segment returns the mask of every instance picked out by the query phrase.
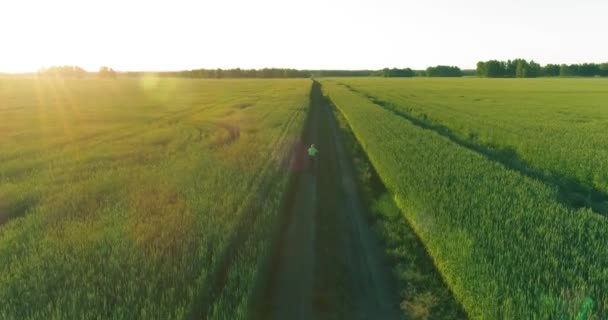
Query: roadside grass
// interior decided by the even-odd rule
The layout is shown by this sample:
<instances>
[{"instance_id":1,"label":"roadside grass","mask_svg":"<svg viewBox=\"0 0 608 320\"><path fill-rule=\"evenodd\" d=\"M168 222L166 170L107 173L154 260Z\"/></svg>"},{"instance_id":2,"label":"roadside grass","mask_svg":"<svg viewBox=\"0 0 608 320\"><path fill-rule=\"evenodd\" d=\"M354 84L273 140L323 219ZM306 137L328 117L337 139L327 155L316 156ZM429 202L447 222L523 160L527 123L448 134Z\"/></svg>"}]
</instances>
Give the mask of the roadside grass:
<instances>
[{"instance_id":1,"label":"roadside grass","mask_svg":"<svg viewBox=\"0 0 608 320\"><path fill-rule=\"evenodd\" d=\"M354 167L356 171L357 184L364 203L371 214L367 219L381 243L393 271L393 277L396 281L401 300L400 307L406 319L420 320L427 319L467 319L466 315L462 308L452 295L425 249L423 244L412 229L395 203L393 197L383 184L370 161L357 141L346 120L339 110L332 106L332 110L338 122L341 134L347 150L353 159Z\"/></svg>"}]
</instances>

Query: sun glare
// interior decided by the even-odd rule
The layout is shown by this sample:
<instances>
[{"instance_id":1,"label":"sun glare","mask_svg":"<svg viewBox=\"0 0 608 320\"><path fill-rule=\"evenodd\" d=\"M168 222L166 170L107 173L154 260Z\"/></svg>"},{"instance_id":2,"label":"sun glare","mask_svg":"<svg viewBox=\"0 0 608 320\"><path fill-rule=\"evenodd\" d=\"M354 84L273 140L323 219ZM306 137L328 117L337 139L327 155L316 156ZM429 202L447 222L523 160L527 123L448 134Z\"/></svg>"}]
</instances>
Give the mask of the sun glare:
<instances>
[{"instance_id":1,"label":"sun glare","mask_svg":"<svg viewBox=\"0 0 608 320\"><path fill-rule=\"evenodd\" d=\"M122 1L24 0L20 1L4 1L0 6L0 26L3 48L0 54L0 72L35 71L40 68L58 65L78 65L92 72L106 65L118 70L177 70L199 68L252 68L275 67L307 69L378 69L388 66L421 69L437 64L456 65L462 68L474 68L476 61L517 57L531 59L543 63L575 63L604 60L608 55L608 46L598 40L604 37L604 13L608 11L608 1L584 0L585 15L573 14L584 4L561 1L538 0L526 5L526 11L519 10L518 6L507 6L498 11L492 2L477 0L456 2L445 0L423 2L382 0L376 1L316 0L287 3L279 0L247 1Z\"/></svg>"}]
</instances>

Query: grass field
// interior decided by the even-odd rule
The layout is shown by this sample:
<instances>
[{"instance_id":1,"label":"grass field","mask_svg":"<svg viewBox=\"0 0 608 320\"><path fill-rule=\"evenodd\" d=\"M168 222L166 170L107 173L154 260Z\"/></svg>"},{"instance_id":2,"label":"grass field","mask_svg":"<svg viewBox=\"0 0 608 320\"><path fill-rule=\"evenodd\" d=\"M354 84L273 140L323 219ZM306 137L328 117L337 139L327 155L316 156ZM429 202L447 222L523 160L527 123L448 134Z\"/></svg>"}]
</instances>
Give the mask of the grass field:
<instances>
[{"instance_id":1,"label":"grass field","mask_svg":"<svg viewBox=\"0 0 608 320\"><path fill-rule=\"evenodd\" d=\"M121 319L242 318L247 314L249 295L258 278L257 269L264 260L287 181L290 148L299 137L307 111L310 80L231 80L215 81L148 78L137 79L97 80L0 79L0 302L0 319L37 319L104 318Z\"/></svg>"},{"instance_id":2,"label":"grass field","mask_svg":"<svg viewBox=\"0 0 608 320\"><path fill-rule=\"evenodd\" d=\"M398 298L407 319L574 319L592 301L590 320L608 317L608 148L605 131L608 123L608 81L603 79L436 79L330 78L320 80L322 87L306 79L258 80L205 80L146 77L140 78L96 79L0 78L0 319L244 319L260 314L299 314L294 306L309 308L308 312L330 318L383 309L378 297ZM306 169L303 141L320 146L319 170ZM393 270L390 286L369 275L383 275L379 257L386 258ZM291 280L277 283L276 274L288 274ZM380 245L365 231L369 222ZM297 297L307 290L312 291L303 302ZM276 307L276 300L294 303ZM320 88L334 105L327 105Z\"/></svg>"},{"instance_id":3,"label":"grass field","mask_svg":"<svg viewBox=\"0 0 608 320\"><path fill-rule=\"evenodd\" d=\"M561 80L413 79L402 80L370 79L331 79L323 81L324 90L348 121L354 133L403 213L425 244L446 281L471 318L498 319L575 318L587 297L594 300L594 318L604 318L608 309L608 224L601 211L601 198L580 202L564 201L563 196L586 192L585 186L600 193L603 187L600 178L606 175L600 129L608 110L606 80ZM507 157L493 149L508 149ZM562 176L575 187L560 182ZM584 159L577 164L573 159Z\"/></svg>"},{"instance_id":4,"label":"grass field","mask_svg":"<svg viewBox=\"0 0 608 320\"><path fill-rule=\"evenodd\" d=\"M428 255L423 244L402 214L389 192L383 184L380 178L353 134L347 121L341 113L333 107L341 129L342 135L354 160L354 165L357 172L357 181L365 203L370 209L371 214L369 219L392 267L393 278L400 298L400 307L406 319L466 319L466 314L447 287L432 260Z\"/></svg>"},{"instance_id":5,"label":"grass field","mask_svg":"<svg viewBox=\"0 0 608 320\"><path fill-rule=\"evenodd\" d=\"M586 206L608 215L608 141L605 137L605 130L608 124L608 79L488 79L466 78L457 81L441 79L352 79L342 82L379 103L412 117L462 144L472 147L493 157L507 165L539 179L546 180L559 187L564 200L573 206L582 207Z\"/></svg>"}]
</instances>

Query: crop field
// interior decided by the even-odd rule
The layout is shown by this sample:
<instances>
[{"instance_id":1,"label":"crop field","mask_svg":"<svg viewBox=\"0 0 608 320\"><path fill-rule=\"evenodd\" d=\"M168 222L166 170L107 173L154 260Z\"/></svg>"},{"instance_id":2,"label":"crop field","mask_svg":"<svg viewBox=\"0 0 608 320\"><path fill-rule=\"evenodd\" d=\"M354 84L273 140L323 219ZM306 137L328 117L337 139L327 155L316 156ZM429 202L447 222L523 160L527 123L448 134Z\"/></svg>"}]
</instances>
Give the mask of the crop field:
<instances>
[{"instance_id":1,"label":"crop field","mask_svg":"<svg viewBox=\"0 0 608 320\"><path fill-rule=\"evenodd\" d=\"M265 258L287 181L290 149L301 133L309 105L310 80L198 80L145 77L140 79L99 79L67 80L38 78L0 79L0 319L126 319L241 318L247 313L250 295L259 277L257 271Z\"/></svg>"},{"instance_id":2,"label":"crop field","mask_svg":"<svg viewBox=\"0 0 608 320\"><path fill-rule=\"evenodd\" d=\"M440 79L404 80L352 79L345 82L353 89L367 96L376 102L412 117L424 125L449 136L458 143L473 148L525 173L543 180L549 180L559 188L565 201L574 206L581 207L587 206L603 214L608 214L608 143L605 137L605 129L608 124L608 81L601 79L528 79L517 81L506 79L473 79L454 81Z\"/></svg>"},{"instance_id":3,"label":"crop field","mask_svg":"<svg viewBox=\"0 0 608 320\"><path fill-rule=\"evenodd\" d=\"M445 283L421 241L402 214L390 193L386 188L358 142L344 117L334 106L334 113L340 125L344 138L348 145L357 171L357 181L363 197L370 210L369 220L382 244L383 249L392 269L394 283L397 288L401 309L405 319L467 319L466 314Z\"/></svg>"},{"instance_id":4,"label":"crop field","mask_svg":"<svg viewBox=\"0 0 608 320\"><path fill-rule=\"evenodd\" d=\"M592 305L592 319L604 319L608 313L608 227L606 219L608 164L605 130L608 120L608 81L597 79L528 79L524 80L452 79L354 79L336 78L321 80L324 92L346 118L354 134L405 217L423 242L449 287L471 318L496 319L568 319L577 317L584 307Z\"/></svg>"},{"instance_id":5,"label":"crop field","mask_svg":"<svg viewBox=\"0 0 608 320\"><path fill-rule=\"evenodd\" d=\"M462 319L585 319L583 310L590 309L590 320L608 317L608 204L608 80L598 79L406 79L358 78L210 80L146 76L138 77L65 79L45 77L0 77L0 319L232 319L351 318ZM312 161L306 154L306 145L316 144L319 155Z\"/></svg>"}]
</instances>

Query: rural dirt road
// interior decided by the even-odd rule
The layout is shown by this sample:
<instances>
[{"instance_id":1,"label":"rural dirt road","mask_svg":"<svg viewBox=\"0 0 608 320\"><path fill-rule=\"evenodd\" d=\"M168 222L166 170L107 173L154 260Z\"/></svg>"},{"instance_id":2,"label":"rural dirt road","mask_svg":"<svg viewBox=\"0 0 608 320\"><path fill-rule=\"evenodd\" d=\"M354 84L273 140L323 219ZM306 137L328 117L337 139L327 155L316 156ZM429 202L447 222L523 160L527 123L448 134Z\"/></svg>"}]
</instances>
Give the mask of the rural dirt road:
<instances>
[{"instance_id":1,"label":"rural dirt road","mask_svg":"<svg viewBox=\"0 0 608 320\"><path fill-rule=\"evenodd\" d=\"M286 220L274 257L268 284L264 291L264 297L259 300L258 318L272 319L402 319L397 294L390 280L390 270L386 264L373 233L366 220L366 212L358 193L353 165L343 144L337 122L332 109L322 95L320 85L315 82L312 89L310 114L303 140L303 147L315 142L319 149L319 157L316 170L298 172L291 189L291 200L285 207ZM299 147L297 158L305 159L305 148Z\"/></svg>"}]
</instances>

